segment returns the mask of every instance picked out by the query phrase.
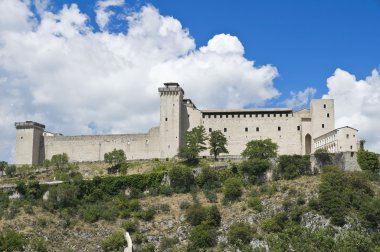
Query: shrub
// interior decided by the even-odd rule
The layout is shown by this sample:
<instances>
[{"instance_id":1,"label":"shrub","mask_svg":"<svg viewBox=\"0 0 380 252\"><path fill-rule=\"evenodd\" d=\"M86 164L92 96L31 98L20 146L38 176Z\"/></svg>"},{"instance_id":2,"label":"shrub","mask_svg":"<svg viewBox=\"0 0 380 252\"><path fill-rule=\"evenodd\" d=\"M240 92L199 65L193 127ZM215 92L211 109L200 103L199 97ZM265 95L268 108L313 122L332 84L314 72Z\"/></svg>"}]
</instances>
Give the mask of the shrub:
<instances>
[{"instance_id":1,"label":"shrub","mask_svg":"<svg viewBox=\"0 0 380 252\"><path fill-rule=\"evenodd\" d=\"M149 242L149 243L144 244L144 246L140 249L137 251L144 252L154 252L155 250L155 245L153 243Z\"/></svg>"},{"instance_id":2,"label":"shrub","mask_svg":"<svg viewBox=\"0 0 380 252\"><path fill-rule=\"evenodd\" d=\"M256 197L250 197L248 200L248 207L252 208L257 211L260 212L264 209L263 208L260 198Z\"/></svg>"},{"instance_id":3,"label":"shrub","mask_svg":"<svg viewBox=\"0 0 380 252\"><path fill-rule=\"evenodd\" d=\"M179 192L181 193L190 191L190 187L194 184L194 178L192 172L192 171L189 167L183 166L178 165L169 170L169 174L171 185L175 192Z\"/></svg>"},{"instance_id":4,"label":"shrub","mask_svg":"<svg viewBox=\"0 0 380 252\"><path fill-rule=\"evenodd\" d=\"M193 227L193 228L190 233L190 237L189 239L191 243L191 247L195 249L196 248L209 248L215 246L217 243L217 234L215 228L214 228L204 224Z\"/></svg>"},{"instance_id":5,"label":"shrub","mask_svg":"<svg viewBox=\"0 0 380 252\"><path fill-rule=\"evenodd\" d=\"M136 215L136 217L140 218L146 221L149 221L153 220L156 213L156 209L153 207L149 207L149 208L143 211L138 212Z\"/></svg>"},{"instance_id":6,"label":"shrub","mask_svg":"<svg viewBox=\"0 0 380 252\"><path fill-rule=\"evenodd\" d=\"M127 245L124 237L124 233L121 231L116 231L113 233L104 240L102 244L102 247L104 251L119 251L121 250Z\"/></svg>"},{"instance_id":7,"label":"shrub","mask_svg":"<svg viewBox=\"0 0 380 252\"><path fill-rule=\"evenodd\" d=\"M217 227L220 226L221 220L221 215L219 210L216 205L213 205L210 207L205 208L205 219L203 223L207 224L208 225Z\"/></svg>"},{"instance_id":8,"label":"shrub","mask_svg":"<svg viewBox=\"0 0 380 252\"><path fill-rule=\"evenodd\" d=\"M183 209L188 209L191 205L191 203L187 201L182 201L180 204L180 209L185 210Z\"/></svg>"},{"instance_id":9,"label":"shrub","mask_svg":"<svg viewBox=\"0 0 380 252\"><path fill-rule=\"evenodd\" d=\"M240 172L243 174L246 174L252 176L261 176L270 168L271 164L268 160L258 159L252 159L244 161L239 165Z\"/></svg>"},{"instance_id":10,"label":"shrub","mask_svg":"<svg viewBox=\"0 0 380 252\"><path fill-rule=\"evenodd\" d=\"M48 202L53 208L57 209L59 208L74 207L77 205L78 201L78 192L79 190L77 186L68 183L64 183L51 188L49 191L49 195Z\"/></svg>"},{"instance_id":11,"label":"shrub","mask_svg":"<svg viewBox=\"0 0 380 252\"><path fill-rule=\"evenodd\" d=\"M206 213L204 209L201 205L197 204L194 204L188 208L186 212L186 221L190 223L193 227L194 226L201 224L205 219L206 215Z\"/></svg>"},{"instance_id":12,"label":"shrub","mask_svg":"<svg viewBox=\"0 0 380 252\"><path fill-rule=\"evenodd\" d=\"M226 201L230 201L237 200L242 194L242 184L239 178L228 178L224 183L224 198Z\"/></svg>"},{"instance_id":13,"label":"shrub","mask_svg":"<svg viewBox=\"0 0 380 252\"><path fill-rule=\"evenodd\" d=\"M361 169L364 171L366 170L374 172L378 171L380 168L380 163L378 155L375 153L360 149L357 153L357 160Z\"/></svg>"},{"instance_id":14,"label":"shrub","mask_svg":"<svg viewBox=\"0 0 380 252\"><path fill-rule=\"evenodd\" d=\"M13 177L16 173L16 166L14 165L7 165L5 168L5 172L8 177Z\"/></svg>"},{"instance_id":15,"label":"shrub","mask_svg":"<svg viewBox=\"0 0 380 252\"><path fill-rule=\"evenodd\" d=\"M167 238L165 237L161 239L160 244L160 251L167 251L172 248L174 247L176 247L174 246L178 244L178 238Z\"/></svg>"},{"instance_id":16,"label":"shrub","mask_svg":"<svg viewBox=\"0 0 380 252\"><path fill-rule=\"evenodd\" d=\"M242 152L242 156L247 158L248 159L262 159L266 160L277 156L277 152L278 146L277 144L272 142L271 139L266 139L264 140L252 140L247 143L246 146L245 150Z\"/></svg>"},{"instance_id":17,"label":"shrub","mask_svg":"<svg viewBox=\"0 0 380 252\"><path fill-rule=\"evenodd\" d=\"M228 237L228 240L230 243L239 247L243 247L243 245L249 244L253 237L253 232L254 232L252 228L249 224L243 223L235 223L230 226L227 237Z\"/></svg>"},{"instance_id":18,"label":"shrub","mask_svg":"<svg viewBox=\"0 0 380 252\"><path fill-rule=\"evenodd\" d=\"M264 221L263 221L262 225L262 229L268 233L273 233L280 232L285 228L288 218L286 214L284 213L279 213L271 218Z\"/></svg>"},{"instance_id":19,"label":"shrub","mask_svg":"<svg viewBox=\"0 0 380 252\"><path fill-rule=\"evenodd\" d=\"M26 242L25 238L20 234L13 230L5 230L1 233L0 234L0 251L22 251L23 249L23 247Z\"/></svg>"},{"instance_id":20,"label":"shrub","mask_svg":"<svg viewBox=\"0 0 380 252\"><path fill-rule=\"evenodd\" d=\"M305 156L297 155L281 155L279 158L278 163L279 161L278 168L279 176L284 178L285 179L293 179L302 175L309 175L312 173L311 170L310 156L306 155Z\"/></svg>"},{"instance_id":21,"label":"shrub","mask_svg":"<svg viewBox=\"0 0 380 252\"><path fill-rule=\"evenodd\" d=\"M207 198L208 202L212 203L216 203L217 201L217 195L214 190L205 190L203 191L206 198Z\"/></svg>"},{"instance_id":22,"label":"shrub","mask_svg":"<svg viewBox=\"0 0 380 252\"><path fill-rule=\"evenodd\" d=\"M321 148L323 149L319 149L314 152L314 156L321 167L328 166L328 165L332 165L332 157L330 153L325 149Z\"/></svg>"},{"instance_id":23,"label":"shrub","mask_svg":"<svg viewBox=\"0 0 380 252\"><path fill-rule=\"evenodd\" d=\"M51 164L55 166L56 169L61 169L66 168L69 161L69 158L67 154L65 153L61 153L63 154L56 154L52 156L51 160Z\"/></svg>"},{"instance_id":24,"label":"shrub","mask_svg":"<svg viewBox=\"0 0 380 252\"><path fill-rule=\"evenodd\" d=\"M202 188L208 190L218 188L220 187L220 181L219 176L217 172L211 168L207 166L208 167L203 167L201 173L197 176L196 181L197 184Z\"/></svg>"}]
</instances>

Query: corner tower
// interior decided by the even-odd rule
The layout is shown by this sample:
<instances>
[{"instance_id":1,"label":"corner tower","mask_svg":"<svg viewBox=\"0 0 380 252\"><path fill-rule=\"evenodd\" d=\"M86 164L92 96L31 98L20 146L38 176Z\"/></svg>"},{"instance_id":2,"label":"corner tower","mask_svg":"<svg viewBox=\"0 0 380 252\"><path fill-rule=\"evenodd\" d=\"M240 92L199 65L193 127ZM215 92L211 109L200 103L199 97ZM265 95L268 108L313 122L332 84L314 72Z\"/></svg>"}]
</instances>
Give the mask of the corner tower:
<instances>
[{"instance_id":1,"label":"corner tower","mask_svg":"<svg viewBox=\"0 0 380 252\"><path fill-rule=\"evenodd\" d=\"M161 158L170 158L175 156L178 152L179 147L183 140L183 135L181 122L182 110L182 104L184 93L183 89L179 85L178 83L164 83L164 87L158 89L160 96L160 146Z\"/></svg>"},{"instance_id":2,"label":"corner tower","mask_svg":"<svg viewBox=\"0 0 380 252\"><path fill-rule=\"evenodd\" d=\"M334 103L334 99L312 99L311 102L312 132L312 140L335 129L335 124ZM314 147L311 151L314 152Z\"/></svg>"},{"instance_id":3,"label":"corner tower","mask_svg":"<svg viewBox=\"0 0 380 252\"><path fill-rule=\"evenodd\" d=\"M38 123L30 121L24 122L15 122L16 132L16 151L15 164L19 165L26 164L38 164L42 162L44 158L43 147L43 134L45 127L45 125Z\"/></svg>"}]
</instances>

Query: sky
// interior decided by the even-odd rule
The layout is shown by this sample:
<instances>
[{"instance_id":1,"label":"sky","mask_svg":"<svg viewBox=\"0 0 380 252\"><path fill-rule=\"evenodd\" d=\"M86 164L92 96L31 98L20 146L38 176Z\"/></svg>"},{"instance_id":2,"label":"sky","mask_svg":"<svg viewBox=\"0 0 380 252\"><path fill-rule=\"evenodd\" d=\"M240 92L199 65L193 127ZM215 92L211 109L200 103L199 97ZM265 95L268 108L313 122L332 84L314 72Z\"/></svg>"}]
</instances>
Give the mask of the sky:
<instances>
[{"instance_id":1,"label":"sky","mask_svg":"<svg viewBox=\"0 0 380 252\"><path fill-rule=\"evenodd\" d=\"M226 1L188 0L176 1L154 0L150 1L108 0L91 1L80 0L0 0L0 160L14 162L15 148L15 135L14 122L30 120L45 124L48 131L62 133L66 135L86 134L141 133L159 124L159 100L157 89L164 82L179 82L185 91L185 95L193 100L198 108L290 107L296 110L309 106L310 98L335 98L336 127L349 126L359 129L359 137L366 140L366 148L372 151L380 152L380 16L380 0L312 1L299 0L285 1L278 0Z\"/></svg>"}]
</instances>

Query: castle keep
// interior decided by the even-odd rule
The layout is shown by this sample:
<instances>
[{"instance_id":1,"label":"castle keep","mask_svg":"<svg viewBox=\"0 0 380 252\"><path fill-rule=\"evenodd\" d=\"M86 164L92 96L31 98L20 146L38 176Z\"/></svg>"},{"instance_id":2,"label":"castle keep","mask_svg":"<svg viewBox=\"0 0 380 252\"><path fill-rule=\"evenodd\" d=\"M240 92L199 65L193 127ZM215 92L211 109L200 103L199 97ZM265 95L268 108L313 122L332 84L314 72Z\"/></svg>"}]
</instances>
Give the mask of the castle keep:
<instances>
[{"instance_id":1,"label":"castle keep","mask_svg":"<svg viewBox=\"0 0 380 252\"><path fill-rule=\"evenodd\" d=\"M356 152L358 148L357 130L349 127L335 129L334 112L334 101L330 99L312 99L310 105L310 109L302 109L294 112L291 108L230 109L214 110L199 110L190 99L185 99L183 89L176 83L166 83L158 89L160 97L160 123L158 127L151 128L146 134L93 135L66 136L45 131L45 125L30 121L15 123L16 131L16 164L38 164L56 154L67 153L71 161L103 161L104 154L111 151L115 148L124 150L128 160L159 158L171 158L177 155L179 147L184 143L185 132L200 125L204 126L207 132L215 130L221 130L227 138L229 155L239 156L248 141L269 138L279 146L278 154L310 154L321 147L331 152ZM204 151L201 156L209 156L208 151Z\"/></svg>"}]
</instances>

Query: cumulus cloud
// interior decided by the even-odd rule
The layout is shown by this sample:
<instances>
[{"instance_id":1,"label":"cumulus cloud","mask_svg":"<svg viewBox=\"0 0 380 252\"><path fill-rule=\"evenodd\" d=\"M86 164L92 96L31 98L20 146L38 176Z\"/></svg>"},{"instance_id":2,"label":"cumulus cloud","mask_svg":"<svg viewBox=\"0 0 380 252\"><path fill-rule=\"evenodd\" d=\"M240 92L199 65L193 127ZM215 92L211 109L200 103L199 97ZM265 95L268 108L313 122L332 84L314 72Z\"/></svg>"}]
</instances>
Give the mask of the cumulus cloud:
<instances>
[{"instance_id":1,"label":"cumulus cloud","mask_svg":"<svg viewBox=\"0 0 380 252\"><path fill-rule=\"evenodd\" d=\"M254 104L264 104L267 100L280 95L273 85L273 80L278 74L276 68L270 65L258 66L244 57L244 49L238 38L227 34L216 35L203 47L196 49L195 41L177 19L167 16L162 16L156 8L149 5L131 13L124 13L127 17L123 26L126 30L120 33L112 33L105 29L96 32L88 25L89 17L80 11L77 5L65 5L57 12L51 12L44 6L40 8L42 12L38 20L32 13L30 3L17 0L1 0L0 5L0 118L0 159L12 161L12 153L14 153L15 131L13 123L17 121L34 120L47 125L47 130L67 134L118 133L146 132L150 127L158 126L159 114L159 99L157 89L163 82L174 81L180 82L189 97L201 108L218 107L241 107ZM118 5L124 1L99 1L96 8L107 12L107 7ZM112 25L107 18L97 16L97 21L102 28Z\"/></svg>"},{"instance_id":2,"label":"cumulus cloud","mask_svg":"<svg viewBox=\"0 0 380 252\"><path fill-rule=\"evenodd\" d=\"M311 100L314 96L316 92L316 89L311 87L309 87L305 89L306 90L295 92L291 92L291 97L290 99L286 99L284 102L285 105L290 108L299 108L309 104L310 98Z\"/></svg>"},{"instance_id":3,"label":"cumulus cloud","mask_svg":"<svg viewBox=\"0 0 380 252\"><path fill-rule=\"evenodd\" d=\"M335 105L336 127L347 126L351 126L359 130L359 136L367 141L366 143L366 147L371 150L380 153L380 134L376 133L380 131L380 118L379 114L380 102L380 76L378 70L373 70L371 75L362 80L358 80L354 75L346 71L340 69L336 69L335 74L327 79L328 93L322 97L335 99Z\"/></svg>"},{"instance_id":4,"label":"cumulus cloud","mask_svg":"<svg viewBox=\"0 0 380 252\"><path fill-rule=\"evenodd\" d=\"M113 7L123 6L124 4L124 0L101 0L97 2L96 7L95 14L96 12L96 21L100 29L100 30L104 31L106 28L109 22L110 17L115 14L115 13L108 8Z\"/></svg>"}]
</instances>

